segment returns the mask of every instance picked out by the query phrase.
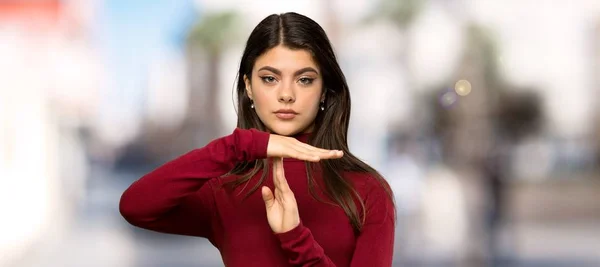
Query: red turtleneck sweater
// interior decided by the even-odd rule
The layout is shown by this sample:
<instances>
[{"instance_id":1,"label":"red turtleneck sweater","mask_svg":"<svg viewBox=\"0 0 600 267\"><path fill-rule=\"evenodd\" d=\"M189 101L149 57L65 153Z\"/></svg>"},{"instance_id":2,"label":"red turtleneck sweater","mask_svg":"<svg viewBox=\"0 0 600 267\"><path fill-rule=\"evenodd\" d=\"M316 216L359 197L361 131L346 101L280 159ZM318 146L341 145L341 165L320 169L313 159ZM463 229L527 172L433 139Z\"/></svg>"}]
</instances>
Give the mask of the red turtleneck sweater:
<instances>
[{"instance_id":1,"label":"red turtleneck sweater","mask_svg":"<svg viewBox=\"0 0 600 267\"><path fill-rule=\"evenodd\" d=\"M361 233L355 234L348 218L340 207L318 201L309 194L305 165L303 161L288 158L284 159L285 176L297 200L301 222L296 228L281 234L274 234L268 225L265 206L260 188L244 200L243 195L260 179L260 172L250 180L245 191L241 192L243 185L232 191L220 187L223 183L237 177L214 178L226 173L238 162L266 158L269 134L261 131L236 129L232 134L215 140L202 148L194 150L157 168L132 184L123 194L120 201L120 213L132 225L159 232L203 237L208 239L220 252L225 265L230 267L311 266L339 266L376 267L391 266L392 262L394 234L394 208L382 185L368 174L358 173L344 173L345 177L354 185L365 203L366 217ZM323 186L322 176L317 170L313 175L318 185ZM264 183L273 190L272 173L269 173ZM306 142L307 136L301 136L297 139Z\"/></svg>"}]
</instances>

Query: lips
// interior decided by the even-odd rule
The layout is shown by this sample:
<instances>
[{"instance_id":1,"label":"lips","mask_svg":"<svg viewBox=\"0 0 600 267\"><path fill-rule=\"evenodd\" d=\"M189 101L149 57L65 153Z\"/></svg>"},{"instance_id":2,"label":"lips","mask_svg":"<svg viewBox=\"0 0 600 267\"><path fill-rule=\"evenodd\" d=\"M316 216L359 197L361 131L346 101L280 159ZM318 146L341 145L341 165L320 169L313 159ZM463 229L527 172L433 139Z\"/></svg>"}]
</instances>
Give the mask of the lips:
<instances>
[{"instance_id":1,"label":"lips","mask_svg":"<svg viewBox=\"0 0 600 267\"><path fill-rule=\"evenodd\" d=\"M280 118L278 119L289 120L295 118L295 117L298 113L291 109L280 109L275 112L276 117Z\"/></svg>"}]
</instances>

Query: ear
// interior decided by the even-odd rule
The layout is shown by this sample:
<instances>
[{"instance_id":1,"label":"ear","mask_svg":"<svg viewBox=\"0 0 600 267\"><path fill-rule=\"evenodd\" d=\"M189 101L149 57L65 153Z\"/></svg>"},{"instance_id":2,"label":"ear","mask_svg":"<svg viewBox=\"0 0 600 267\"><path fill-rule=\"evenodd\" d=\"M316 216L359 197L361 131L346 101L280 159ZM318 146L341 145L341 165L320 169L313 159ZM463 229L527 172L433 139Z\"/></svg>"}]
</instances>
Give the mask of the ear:
<instances>
[{"instance_id":1,"label":"ear","mask_svg":"<svg viewBox=\"0 0 600 267\"><path fill-rule=\"evenodd\" d=\"M324 102L326 94L325 90L326 91L325 89L324 91L321 95L320 102Z\"/></svg>"},{"instance_id":2,"label":"ear","mask_svg":"<svg viewBox=\"0 0 600 267\"><path fill-rule=\"evenodd\" d=\"M246 74L243 78L244 80L246 92L248 96L252 101L253 99L251 87L251 83Z\"/></svg>"}]
</instances>

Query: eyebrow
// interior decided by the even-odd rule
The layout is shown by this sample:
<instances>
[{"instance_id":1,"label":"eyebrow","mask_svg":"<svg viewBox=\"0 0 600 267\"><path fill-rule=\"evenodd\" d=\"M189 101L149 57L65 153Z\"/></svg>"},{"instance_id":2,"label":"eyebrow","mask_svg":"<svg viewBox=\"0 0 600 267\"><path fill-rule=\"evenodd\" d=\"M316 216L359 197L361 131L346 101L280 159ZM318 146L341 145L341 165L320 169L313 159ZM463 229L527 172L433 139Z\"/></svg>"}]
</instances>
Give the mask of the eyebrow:
<instances>
[{"instance_id":1,"label":"eyebrow","mask_svg":"<svg viewBox=\"0 0 600 267\"><path fill-rule=\"evenodd\" d=\"M306 67L301 69L300 69L295 72L294 71L294 76L297 76L304 73L309 72L313 72L318 75L319 74L318 71L311 67ZM266 70L270 71L278 75L281 75L282 73L281 71L273 67L269 66L265 66L261 68L257 71Z\"/></svg>"}]
</instances>

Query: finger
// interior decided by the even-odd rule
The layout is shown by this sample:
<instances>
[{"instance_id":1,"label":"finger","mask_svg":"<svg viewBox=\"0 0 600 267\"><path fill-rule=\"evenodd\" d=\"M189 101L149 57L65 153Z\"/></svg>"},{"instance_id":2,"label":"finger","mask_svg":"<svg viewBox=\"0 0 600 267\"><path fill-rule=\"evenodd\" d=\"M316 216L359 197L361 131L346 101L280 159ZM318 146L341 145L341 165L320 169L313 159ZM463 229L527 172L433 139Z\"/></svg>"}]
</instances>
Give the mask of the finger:
<instances>
[{"instance_id":1,"label":"finger","mask_svg":"<svg viewBox=\"0 0 600 267\"><path fill-rule=\"evenodd\" d=\"M318 153L320 158L325 159L339 158L343 156L343 151L339 150L324 150L322 149L316 150L316 147L314 153Z\"/></svg>"},{"instance_id":2,"label":"finger","mask_svg":"<svg viewBox=\"0 0 600 267\"><path fill-rule=\"evenodd\" d=\"M292 190L290 189L286 179L285 176L283 165L283 160L280 159L278 163L277 173L277 177L279 186L279 189L283 192L287 192Z\"/></svg>"},{"instance_id":3,"label":"finger","mask_svg":"<svg viewBox=\"0 0 600 267\"><path fill-rule=\"evenodd\" d=\"M269 187L263 186L261 190L262 196L266 206L268 208L272 207L274 200L275 199L272 191L268 188Z\"/></svg>"},{"instance_id":4,"label":"finger","mask_svg":"<svg viewBox=\"0 0 600 267\"><path fill-rule=\"evenodd\" d=\"M328 155L332 153L332 152L335 153L342 152L338 150L336 150L326 149L313 146L306 143L301 142L296 140L296 144L301 147L306 149L309 151L316 153L320 153L326 155Z\"/></svg>"},{"instance_id":5,"label":"finger","mask_svg":"<svg viewBox=\"0 0 600 267\"><path fill-rule=\"evenodd\" d=\"M338 158L343 156L343 151L339 150L331 150L319 148L303 143L299 142L297 147L301 147L307 153L312 154L310 155L315 155L322 159Z\"/></svg>"},{"instance_id":6,"label":"finger","mask_svg":"<svg viewBox=\"0 0 600 267\"><path fill-rule=\"evenodd\" d=\"M288 156L294 158L301 160L314 162L318 162L321 158L317 155L316 154L300 146L292 144L288 148L288 152L289 150Z\"/></svg>"},{"instance_id":7,"label":"finger","mask_svg":"<svg viewBox=\"0 0 600 267\"><path fill-rule=\"evenodd\" d=\"M278 157L274 158L273 159L273 167L272 171L273 177L273 181L276 191L279 187L279 180L277 179L279 164L280 158Z\"/></svg>"},{"instance_id":8,"label":"finger","mask_svg":"<svg viewBox=\"0 0 600 267\"><path fill-rule=\"evenodd\" d=\"M322 153L329 153L331 150L320 148L310 145L306 143L298 142L299 145L303 147L312 151L314 151Z\"/></svg>"},{"instance_id":9,"label":"finger","mask_svg":"<svg viewBox=\"0 0 600 267\"><path fill-rule=\"evenodd\" d=\"M306 145L301 143L297 143L292 145L293 149L294 149L299 152L304 154L308 157L321 159L325 154L320 152L315 149L313 149L308 145Z\"/></svg>"}]
</instances>

